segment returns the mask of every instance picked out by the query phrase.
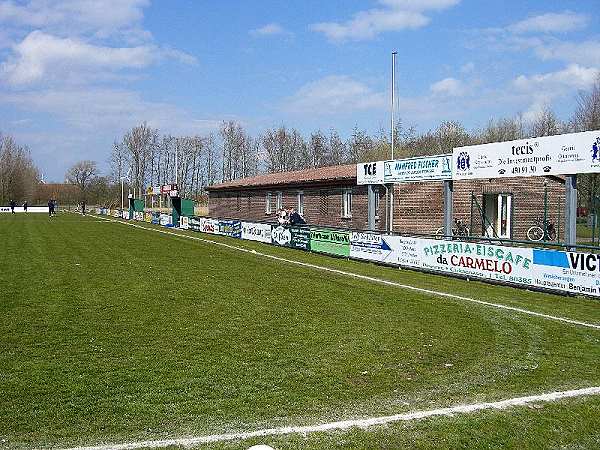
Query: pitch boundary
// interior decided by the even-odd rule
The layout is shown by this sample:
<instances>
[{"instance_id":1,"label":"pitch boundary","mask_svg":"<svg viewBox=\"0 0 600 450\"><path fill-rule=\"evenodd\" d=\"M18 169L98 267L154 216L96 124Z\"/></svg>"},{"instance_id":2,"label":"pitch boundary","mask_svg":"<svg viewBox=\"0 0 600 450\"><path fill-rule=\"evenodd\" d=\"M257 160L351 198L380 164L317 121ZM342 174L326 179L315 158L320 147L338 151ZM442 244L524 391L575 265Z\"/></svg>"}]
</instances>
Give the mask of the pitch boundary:
<instances>
[{"instance_id":1,"label":"pitch boundary","mask_svg":"<svg viewBox=\"0 0 600 450\"><path fill-rule=\"evenodd\" d=\"M225 243L165 230L147 227L132 223L105 218L98 216L106 221L129 226L145 230L207 243L254 255L263 257L278 261L310 268L353 278L396 287L435 296L455 299L503 310L516 312L549 320L561 322L593 329L600 330L600 324L585 322L564 317L550 315L516 307L494 303L450 293L417 287L383 279L369 276L304 262L280 257L273 255Z\"/></svg>"},{"instance_id":2,"label":"pitch boundary","mask_svg":"<svg viewBox=\"0 0 600 450\"><path fill-rule=\"evenodd\" d=\"M555 402L560 400L585 396L600 395L600 387L589 387L580 389L547 393L514 398L499 401L461 405L438 409L417 411L387 416L348 420L305 426L293 426L262 429L253 431L160 440L150 440L116 444L111 444L92 446L75 447L63 450L133 450L143 448L158 448L172 446L190 447L202 444L230 441L240 441L259 437L280 436L292 434L305 434L343 430L354 428L366 429L375 426L379 426L396 422L406 422L441 416L450 416L458 414L470 414L486 410L500 410L537 403Z\"/></svg>"}]
</instances>

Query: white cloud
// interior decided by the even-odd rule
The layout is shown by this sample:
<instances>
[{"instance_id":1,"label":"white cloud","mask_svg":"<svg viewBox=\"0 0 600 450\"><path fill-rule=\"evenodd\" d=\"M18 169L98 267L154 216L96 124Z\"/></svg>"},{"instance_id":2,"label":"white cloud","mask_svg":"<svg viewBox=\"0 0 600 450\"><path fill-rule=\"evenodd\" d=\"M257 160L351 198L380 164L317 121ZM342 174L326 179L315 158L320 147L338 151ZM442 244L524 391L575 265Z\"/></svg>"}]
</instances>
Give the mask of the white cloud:
<instances>
[{"instance_id":1,"label":"white cloud","mask_svg":"<svg viewBox=\"0 0 600 450\"><path fill-rule=\"evenodd\" d=\"M51 80L70 81L84 81L87 73L96 78L100 72L112 72L124 69L137 69L145 67L164 57L171 57L186 62L193 62L193 58L180 52L172 50L163 50L151 45L134 47L118 48L91 45L76 38L59 38L40 31L33 31L22 42L14 46L14 55L0 66L0 72L7 81L14 85L29 84L42 81L46 82Z\"/></svg>"},{"instance_id":2,"label":"white cloud","mask_svg":"<svg viewBox=\"0 0 600 450\"><path fill-rule=\"evenodd\" d=\"M291 97L286 100L284 109L292 113L305 114L321 114L325 115L350 113L354 111L386 108L386 93L375 91L366 85L347 76L328 76L319 80L304 85Z\"/></svg>"},{"instance_id":3,"label":"white cloud","mask_svg":"<svg viewBox=\"0 0 600 450\"><path fill-rule=\"evenodd\" d=\"M145 101L138 93L122 89L85 87L70 89L50 89L0 94L0 101L12 104L23 110L39 113L46 113L61 119L70 127L80 130L124 130L143 121L147 121L152 127L158 127L164 132L177 134L184 133L200 133L216 129L221 121L212 118L202 119L195 117L188 111L167 103Z\"/></svg>"},{"instance_id":4,"label":"white cloud","mask_svg":"<svg viewBox=\"0 0 600 450\"><path fill-rule=\"evenodd\" d=\"M582 42L566 42L551 40L553 41L540 42L533 46L533 48L537 56L544 60L558 60L570 63L575 63L585 65L592 65L600 67L600 41L596 41L590 40Z\"/></svg>"},{"instance_id":5,"label":"white cloud","mask_svg":"<svg viewBox=\"0 0 600 450\"><path fill-rule=\"evenodd\" d=\"M27 2L8 1L0 1L0 23L13 27L26 27L46 30L59 34L65 33L70 34L85 32L95 33L104 38L117 32L130 31L138 27L143 17L143 8L149 5L149 0L31 0Z\"/></svg>"},{"instance_id":6,"label":"white cloud","mask_svg":"<svg viewBox=\"0 0 600 450\"><path fill-rule=\"evenodd\" d=\"M548 13L528 18L509 26L508 30L517 33L554 33L567 32L581 29L586 27L589 21L589 17L585 15L567 11L560 13Z\"/></svg>"},{"instance_id":7,"label":"white cloud","mask_svg":"<svg viewBox=\"0 0 600 450\"><path fill-rule=\"evenodd\" d=\"M443 96L447 96L451 97L460 96L464 94L466 89L462 81L461 81L451 77L438 81L430 86L430 90L433 94Z\"/></svg>"},{"instance_id":8,"label":"white cloud","mask_svg":"<svg viewBox=\"0 0 600 450\"><path fill-rule=\"evenodd\" d=\"M271 23L259 28L250 31L250 34L254 36L269 36L287 34L289 33L280 25L276 23Z\"/></svg>"},{"instance_id":9,"label":"white cloud","mask_svg":"<svg viewBox=\"0 0 600 450\"><path fill-rule=\"evenodd\" d=\"M571 91L574 89L584 89L588 88L593 84L600 73L600 69L583 67L577 64L573 64L562 70L529 76L522 75L516 78L513 83L516 88L522 91L538 92L541 91L553 92L557 95L565 91Z\"/></svg>"},{"instance_id":10,"label":"white cloud","mask_svg":"<svg viewBox=\"0 0 600 450\"><path fill-rule=\"evenodd\" d=\"M381 7L355 13L352 19L344 23L332 22L324 22L311 25L312 30L323 34L332 41L363 40L371 39L384 32L397 31L420 28L430 23L430 18L423 13L428 11L441 10L458 4L460 0L426 0L422 1L412 0L380 0Z\"/></svg>"},{"instance_id":11,"label":"white cloud","mask_svg":"<svg viewBox=\"0 0 600 450\"><path fill-rule=\"evenodd\" d=\"M469 73L473 72L475 68L475 64L473 62L469 62L465 64L460 68L461 73Z\"/></svg>"}]
</instances>

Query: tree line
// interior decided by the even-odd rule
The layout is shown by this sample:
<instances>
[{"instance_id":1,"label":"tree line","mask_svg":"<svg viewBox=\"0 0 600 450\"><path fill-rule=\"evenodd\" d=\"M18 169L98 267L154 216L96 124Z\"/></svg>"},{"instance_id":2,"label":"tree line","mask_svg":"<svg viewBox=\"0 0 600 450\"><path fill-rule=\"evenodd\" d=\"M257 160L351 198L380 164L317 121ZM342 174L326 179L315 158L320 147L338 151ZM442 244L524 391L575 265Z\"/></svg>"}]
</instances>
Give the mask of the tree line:
<instances>
[{"instance_id":1,"label":"tree line","mask_svg":"<svg viewBox=\"0 0 600 450\"><path fill-rule=\"evenodd\" d=\"M391 157L391 135L384 128L372 134L355 127L345 140L336 129L319 130L303 135L299 130L283 125L269 129L253 137L240 122L224 121L216 132L204 135L176 136L165 134L145 123L133 127L113 143L109 160L110 171L102 177L95 161L80 161L67 171L65 178L76 190L69 193L69 203L75 197L89 203L120 204L121 183L137 197L141 197L145 188L178 182L181 196L202 200L208 185L263 174L387 159ZM520 114L514 117L491 120L479 129L467 130L459 121L443 121L437 128L419 134L414 127L406 127L399 121L394 128L394 158L400 158L452 152L454 147L600 129L600 76L590 90L579 94L574 112L568 120L560 120L548 106L528 121ZM17 201L34 198L35 188L39 181L39 172L33 163L28 148L19 145L9 136L0 137L0 200L4 203L14 197ZM579 176L580 205L587 206L600 191L600 179L597 173Z\"/></svg>"}]
</instances>

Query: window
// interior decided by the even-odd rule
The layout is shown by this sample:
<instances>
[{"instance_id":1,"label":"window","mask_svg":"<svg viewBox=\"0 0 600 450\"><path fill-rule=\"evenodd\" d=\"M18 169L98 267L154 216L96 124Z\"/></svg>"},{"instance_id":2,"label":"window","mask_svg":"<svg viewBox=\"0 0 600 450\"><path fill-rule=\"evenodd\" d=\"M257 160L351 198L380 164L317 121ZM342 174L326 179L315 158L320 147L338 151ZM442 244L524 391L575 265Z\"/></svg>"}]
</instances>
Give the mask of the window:
<instances>
[{"instance_id":1,"label":"window","mask_svg":"<svg viewBox=\"0 0 600 450\"><path fill-rule=\"evenodd\" d=\"M303 191L299 191L297 194L297 211L302 217L304 214L304 195Z\"/></svg>"},{"instance_id":2,"label":"window","mask_svg":"<svg viewBox=\"0 0 600 450\"><path fill-rule=\"evenodd\" d=\"M283 193L281 192L277 192L276 201L276 207L277 211L283 209Z\"/></svg>"},{"instance_id":3,"label":"window","mask_svg":"<svg viewBox=\"0 0 600 450\"><path fill-rule=\"evenodd\" d=\"M329 196L328 191L324 190L323 190L321 191L320 192L320 204L319 213L321 217L327 217L327 216L329 212Z\"/></svg>"},{"instance_id":4,"label":"window","mask_svg":"<svg viewBox=\"0 0 600 450\"><path fill-rule=\"evenodd\" d=\"M345 218L351 218L352 216L352 189L343 189L342 192L342 217Z\"/></svg>"},{"instance_id":5,"label":"window","mask_svg":"<svg viewBox=\"0 0 600 450\"><path fill-rule=\"evenodd\" d=\"M270 214L272 213L271 206L271 196L272 196L271 192L267 192L266 194L265 203L265 213L269 215Z\"/></svg>"}]
</instances>

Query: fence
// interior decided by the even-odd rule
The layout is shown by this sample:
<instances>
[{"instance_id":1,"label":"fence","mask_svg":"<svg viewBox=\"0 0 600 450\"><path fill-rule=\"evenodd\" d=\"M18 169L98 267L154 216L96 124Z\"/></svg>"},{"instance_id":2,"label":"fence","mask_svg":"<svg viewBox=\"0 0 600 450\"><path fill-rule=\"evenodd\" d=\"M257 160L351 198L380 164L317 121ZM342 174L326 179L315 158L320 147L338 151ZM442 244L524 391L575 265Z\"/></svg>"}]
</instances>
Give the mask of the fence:
<instances>
[{"instance_id":1,"label":"fence","mask_svg":"<svg viewBox=\"0 0 600 450\"><path fill-rule=\"evenodd\" d=\"M549 247L533 248L529 246L506 245L491 239L483 240L414 236L381 233L370 231L311 226L285 226L269 223L205 217L182 218L180 224L173 224L171 216L158 213L138 213L133 219L170 227L176 226L198 232L260 242L324 254L454 276L464 278L511 285L517 287L561 293L578 294L600 297L600 255L558 249ZM98 213L129 219L128 211L100 209Z\"/></svg>"}]
</instances>

